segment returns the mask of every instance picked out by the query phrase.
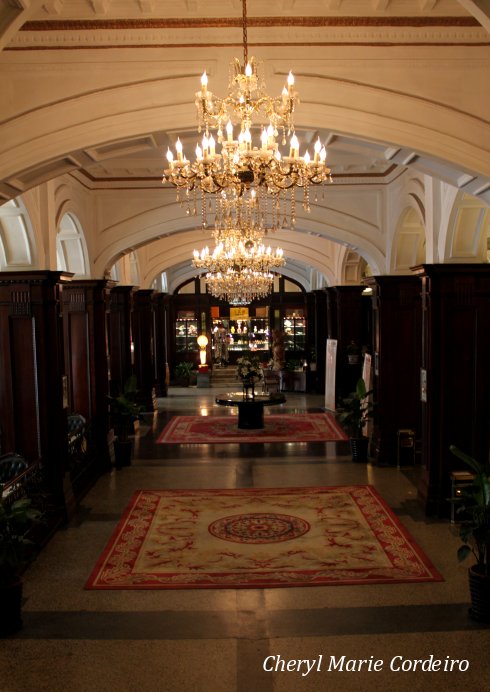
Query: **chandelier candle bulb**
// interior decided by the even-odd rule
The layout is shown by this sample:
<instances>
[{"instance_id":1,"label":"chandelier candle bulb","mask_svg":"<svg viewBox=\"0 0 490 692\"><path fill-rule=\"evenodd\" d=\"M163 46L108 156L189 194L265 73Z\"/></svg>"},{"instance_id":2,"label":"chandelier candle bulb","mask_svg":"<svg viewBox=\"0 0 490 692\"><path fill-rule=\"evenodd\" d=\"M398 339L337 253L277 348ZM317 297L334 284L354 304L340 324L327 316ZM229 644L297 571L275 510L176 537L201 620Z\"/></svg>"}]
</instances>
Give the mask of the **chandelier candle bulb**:
<instances>
[{"instance_id":1,"label":"chandelier candle bulb","mask_svg":"<svg viewBox=\"0 0 490 692\"><path fill-rule=\"evenodd\" d=\"M314 162L317 163L320 159L320 153L322 146L319 138L318 138L314 146Z\"/></svg>"},{"instance_id":2,"label":"chandelier candle bulb","mask_svg":"<svg viewBox=\"0 0 490 692\"><path fill-rule=\"evenodd\" d=\"M231 142L233 141L233 126L231 120L229 120L226 126L227 138L228 141Z\"/></svg>"},{"instance_id":3,"label":"chandelier candle bulb","mask_svg":"<svg viewBox=\"0 0 490 692\"><path fill-rule=\"evenodd\" d=\"M262 151L267 151L269 138L268 137L267 131L264 129L262 129L261 136L261 145Z\"/></svg>"},{"instance_id":4,"label":"chandelier candle bulb","mask_svg":"<svg viewBox=\"0 0 490 692\"><path fill-rule=\"evenodd\" d=\"M201 77L201 94L204 98L207 94L207 90L208 78L205 70Z\"/></svg>"},{"instance_id":5,"label":"chandelier candle bulb","mask_svg":"<svg viewBox=\"0 0 490 692\"><path fill-rule=\"evenodd\" d=\"M178 138L176 144L177 161L182 161L183 159L183 149L182 144L180 140L180 138Z\"/></svg>"},{"instance_id":6,"label":"chandelier candle bulb","mask_svg":"<svg viewBox=\"0 0 490 692\"><path fill-rule=\"evenodd\" d=\"M290 142L290 157L295 159L298 155L299 151L299 142L295 134L292 135Z\"/></svg>"}]
</instances>

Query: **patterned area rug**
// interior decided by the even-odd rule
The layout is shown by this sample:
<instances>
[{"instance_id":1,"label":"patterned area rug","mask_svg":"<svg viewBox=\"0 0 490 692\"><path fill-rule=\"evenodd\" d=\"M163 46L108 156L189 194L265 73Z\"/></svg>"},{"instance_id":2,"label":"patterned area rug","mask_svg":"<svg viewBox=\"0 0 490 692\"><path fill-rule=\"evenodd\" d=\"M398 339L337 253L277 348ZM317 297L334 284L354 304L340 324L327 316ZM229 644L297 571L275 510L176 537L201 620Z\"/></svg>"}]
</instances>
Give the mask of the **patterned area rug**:
<instances>
[{"instance_id":1,"label":"patterned area rug","mask_svg":"<svg viewBox=\"0 0 490 692\"><path fill-rule=\"evenodd\" d=\"M332 415L327 413L290 415L284 414L278 415L264 414L264 428L256 430L242 430L237 427L238 415L218 416L174 416L164 429L158 439L157 443L188 443L192 444L203 443L210 444L240 442L254 443L275 442L316 442L345 440L347 437Z\"/></svg>"},{"instance_id":2,"label":"patterned area rug","mask_svg":"<svg viewBox=\"0 0 490 692\"><path fill-rule=\"evenodd\" d=\"M251 588L437 581L443 579L371 485L320 488L213 490L142 490L135 494L85 586L91 589Z\"/></svg>"}]
</instances>

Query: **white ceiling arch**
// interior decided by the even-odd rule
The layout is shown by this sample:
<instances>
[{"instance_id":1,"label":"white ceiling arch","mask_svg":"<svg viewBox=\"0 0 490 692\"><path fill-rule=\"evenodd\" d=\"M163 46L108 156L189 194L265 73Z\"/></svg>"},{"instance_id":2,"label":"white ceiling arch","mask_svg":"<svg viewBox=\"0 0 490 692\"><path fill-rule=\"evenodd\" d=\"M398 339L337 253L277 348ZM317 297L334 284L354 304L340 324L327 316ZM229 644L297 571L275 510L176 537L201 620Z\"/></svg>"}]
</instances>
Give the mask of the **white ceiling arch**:
<instances>
[{"instance_id":1,"label":"white ceiling arch","mask_svg":"<svg viewBox=\"0 0 490 692\"><path fill-rule=\"evenodd\" d=\"M33 7L29 24L7 35L11 38L0 55L0 75L4 96L0 126L0 199L8 200L67 173L96 199L101 218L97 236L90 235L94 275L99 277L115 259L134 250L160 256L162 267L182 256L181 240L191 232L191 224L160 184L162 160L167 145L179 135L192 141L196 136L194 97L204 65L210 76L210 85L217 94L226 93L229 60L241 52L240 2L233 0L177 0L173 3L77 0L72 2L15 0L0 0L0 9ZM327 143L335 182L324 201L317 202L309 216L301 214L289 248L294 260L315 263L315 244L333 240L360 253L376 273L386 272L387 237L386 196L383 191L408 168L435 177L490 204L490 91L490 61L488 32L483 29L488 1L445 0L411 3L401 0L378 2L307 0L301 3L249 0L249 40L254 53L263 62L270 94L279 93L290 66L294 69L301 102L297 110L297 128L307 141L318 135ZM105 215L105 193L112 195L111 213ZM144 217L138 207L140 194L148 206ZM322 260L332 262L332 253L321 253Z\"/></svg>"}]
</instances>

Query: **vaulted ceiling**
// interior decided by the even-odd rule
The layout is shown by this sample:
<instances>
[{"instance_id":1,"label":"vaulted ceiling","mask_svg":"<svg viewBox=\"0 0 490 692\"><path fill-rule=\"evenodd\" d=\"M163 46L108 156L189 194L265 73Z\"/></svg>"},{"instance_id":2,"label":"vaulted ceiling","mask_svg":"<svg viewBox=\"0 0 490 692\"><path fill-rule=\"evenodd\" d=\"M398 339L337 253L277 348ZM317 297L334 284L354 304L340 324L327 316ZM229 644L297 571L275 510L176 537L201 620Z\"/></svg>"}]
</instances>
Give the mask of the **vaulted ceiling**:
<instances>
[{"instance_id":1,"label":"vaulted ceiling","mask_svg":"<svg viewBox=\"0 0 490 692\"><path fill-rule=\"evenodd\" d=\"M121 191L125 196L141 190L160 189L164 152L179 136L190 153L197 135L193 100L200 73L205 66L219 93L226 92L228 61L242 50L242 5L241 0L0 0L0 84L4 93L0 129L0 199L8 200L46 181L68 173L87 189ZM279 91L289 66L295 71L301 102L296 116L299 140L309 143L319 136L327 145L335 185L355 197L360 186L392 184L407 168L433 176L490 204L490 146L488 116L488 69L490 62L490 1L481 0L247 0L249 49L264 62L269 91Z\"/></svg>"}]
</instances>

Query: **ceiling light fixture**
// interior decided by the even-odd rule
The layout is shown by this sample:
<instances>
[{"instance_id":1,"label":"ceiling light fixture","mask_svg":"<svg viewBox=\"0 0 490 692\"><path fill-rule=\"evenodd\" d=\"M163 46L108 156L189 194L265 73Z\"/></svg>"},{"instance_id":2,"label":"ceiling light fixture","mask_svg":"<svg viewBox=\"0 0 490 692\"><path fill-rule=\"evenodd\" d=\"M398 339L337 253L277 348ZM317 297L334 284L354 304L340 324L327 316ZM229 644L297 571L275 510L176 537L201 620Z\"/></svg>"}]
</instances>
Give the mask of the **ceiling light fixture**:
<instances>
[{"instance_id":1,"label":"ceiling light fixture","mask_svg":"<svg viewBox=\"0 0 490 692\"><path fill-rule=\"evenodd\" d=\"M326 149L318 137L313 153L300 156L300 144L295 133L293 115L299 98L294 88L294 75L290 72L281 95L275 98L268 96L264 81L259 76L255 57L248 57L246 0L242 0L243 16L243 66L237 58L232 62L228 93L225 98L219 98L208 89L208 78L205 71L201 78L201 89L196 94L199 128L204 133L201 144L197 144L195 161L191 162L185 157L180 139L176 141L175 154L169 149L167 153L168 167L164 171L163 182L169 182L177 188L177 199L185 206L188 214L197 214L198 198L200 197L203 229L207 227L207 195L219 196L223 192L230 198L239 199L251 190L255 191L260 214L260 222L264 229L275 230L296 224L295 188L303 188L303 207L307 213L310 209L309 187L331 181L330 170L326 164ZM260 146L253 146L251 130L253 119L262 118ZM282 129L282 145L286 145L286 135L290 137L289 150L285 156L281 154L277 140ZM216 150L217 144L221 145L220 154ZM212 134L212 130L216 131L217 141Z\"/></svg>"},{"instance_id":2,"label":"ceiling light fixture","mask_svg":"<svg viewBox=\"0 0 490 692\"><path fill-rule=\"evenodd\" d=\"M266 297L272 289L274 277L272 270L284 265L283 249L279 248L273 250L270 246L266 247L262 242L262 230L256 225L253 205L245 204L242 199L231 204L226 203L222 208L213 232L213 236L216 244L212 252L207 246L200 251L194 250L193 264L197 269L206 270L205 281L211 294L216 297L235 304L246 304L257 298Z\"/></svg>"}]
</instances>

